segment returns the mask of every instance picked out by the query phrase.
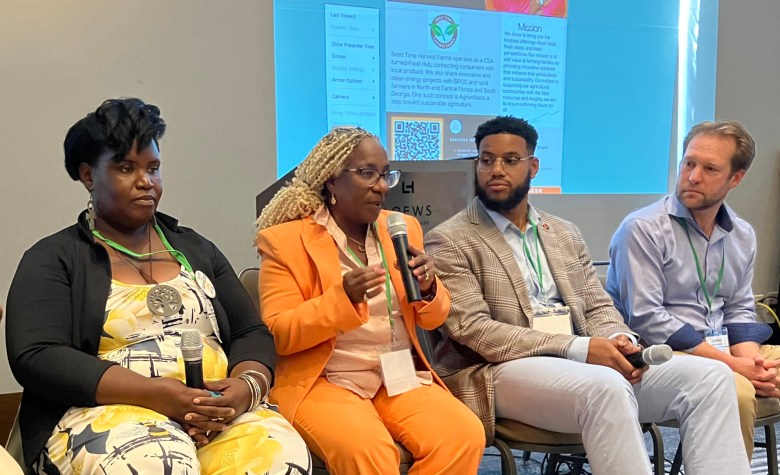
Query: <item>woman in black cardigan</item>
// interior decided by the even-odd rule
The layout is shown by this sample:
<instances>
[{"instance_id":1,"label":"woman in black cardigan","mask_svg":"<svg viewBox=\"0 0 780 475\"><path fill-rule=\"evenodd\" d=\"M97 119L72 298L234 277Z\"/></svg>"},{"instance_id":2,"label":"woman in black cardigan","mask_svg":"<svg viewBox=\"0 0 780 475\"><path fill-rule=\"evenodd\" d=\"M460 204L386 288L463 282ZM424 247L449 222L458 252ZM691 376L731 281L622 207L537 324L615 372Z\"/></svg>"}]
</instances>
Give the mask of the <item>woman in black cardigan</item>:
<instances>
[{"instance_id":1,"label":"woman in black cardigan","mask_svg":"<svg viewBox=\"0 0 780 475\"><path fill-rule=\"evenodd\" d=\"M210 473L232 467L235 473L309 473L309 455L302 441L287 422L264 402L271 385L275 356L273 340L227 260L214 244L156 209L162 194L159 143L166 127L158 108L136 99L109 100L70 128L65 140L65 166L72 179L81 181L90 194L88 206L74 225L40 241L24 254L9 291L7 318L7 350L13 374L24 388L19 424L24 442L25 465L40 473ZM202 347L204 388L187 387L181 348L183 340L196 349Z\"/></svg>"}]
</instances>

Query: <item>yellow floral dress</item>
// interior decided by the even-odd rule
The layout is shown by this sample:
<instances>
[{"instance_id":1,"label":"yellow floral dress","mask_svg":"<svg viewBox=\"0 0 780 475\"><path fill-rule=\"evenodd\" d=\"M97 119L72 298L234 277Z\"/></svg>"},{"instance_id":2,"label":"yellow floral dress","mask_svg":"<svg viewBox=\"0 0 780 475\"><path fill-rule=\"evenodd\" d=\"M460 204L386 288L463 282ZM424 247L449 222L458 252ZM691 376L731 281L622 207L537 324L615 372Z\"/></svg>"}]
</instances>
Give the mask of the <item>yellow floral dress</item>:
<instances>
[{"instance_id":1,"label":"yellow floral dress","mask_svg":"<svg viewBox=\"0 0 780 475\"><path fill-rule=\"evenodd\" d=\"M88 408L74 407L67 411L55 428L36 466L37 472L48 474L217 474L221 475L236 474L308 474L311 470L311 459L303 441L288 422L269 405L262 406L253 412L243 414L231 422L226 429L204 447L197 449L190 437L179 424L156 412L142 407L126 405L108 405ZM178 291L182 297L182 307L178 313L165 317L152 314L146 305L147 294L155 285L131 285L112 280L98 354L99 358L113 361L128 369L148 377L170 377L185 381L184 365L179 347L181 330L196 327L204 337L203 370L205 380L224 379L227 375L228 359L220 344L218 328L212 304L184 268L179 276L165 283Z\"/></svg>"}]
</instances>

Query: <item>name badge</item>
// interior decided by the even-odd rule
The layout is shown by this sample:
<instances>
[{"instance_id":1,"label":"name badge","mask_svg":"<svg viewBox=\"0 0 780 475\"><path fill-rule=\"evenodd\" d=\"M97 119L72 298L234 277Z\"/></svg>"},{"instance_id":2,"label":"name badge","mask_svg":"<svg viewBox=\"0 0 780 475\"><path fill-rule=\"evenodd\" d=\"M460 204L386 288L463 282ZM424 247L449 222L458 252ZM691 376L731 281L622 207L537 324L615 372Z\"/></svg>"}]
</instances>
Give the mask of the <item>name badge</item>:
<instances>
[{"instance_id":1,"label":"name badge","mask_svg":"<svg viewBox=\"0 0 780 475\"><path fill-rule=\"evenodd\" d=\"M557 306L555 307L549 307L534 311L532 318L532 329L552 334L556 334L573 335L570 311L568 306Z\"/></svg>"},{"instance_id":2,"label":"name badge","mask_svg":"<svg viewBox=\"0 0 780 475\"><path fill-rule=\"evenodd\" d=\"M386 388L388 396L394 396L403 393L421 386L416 374L410 349L407 348L398 350L386 352L379 355L380 362L384 384Z\"/></svg>"},{"instance_id":3,"label":"name badge","mask_svg":"<svg viewBox=\"0 0 780 475\"><path fill-rule=\"evenodd\" d=\"M715 348L725 353L730 353L728 334L728 328L722 328L719 330L709 330L705 331L705 341Z\"/></svg>"},{"instance_id":4,"label":"name badge","mask_svg":"<svg viewBox=\"0 0 780 475\"><path fill-rule=\"evenodd\" d=\"M216 291L214 286L210 280L202 271L199 270L195 272L195 280L198 286L204 293L208 297L212 299L216 297Z\"/></svg>"}]
</instances>

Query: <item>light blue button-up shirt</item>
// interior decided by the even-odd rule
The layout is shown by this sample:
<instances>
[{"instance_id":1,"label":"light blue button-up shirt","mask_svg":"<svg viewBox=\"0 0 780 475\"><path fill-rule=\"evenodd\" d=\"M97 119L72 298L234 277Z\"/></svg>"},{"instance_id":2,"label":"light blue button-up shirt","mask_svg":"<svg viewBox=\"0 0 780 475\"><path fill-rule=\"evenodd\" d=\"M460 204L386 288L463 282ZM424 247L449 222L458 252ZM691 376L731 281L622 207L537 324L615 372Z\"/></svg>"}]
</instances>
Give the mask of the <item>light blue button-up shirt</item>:
<instances>
[{"instance_id":1,"label":"light blue button-up shirt","mask_svg":"<svg viewBox=\"0 0 780 475\"><path fill-rule=\"evenodd\" d=\"M709 239L675 195L671 194L657 202L629 214L621 224L611 240L609 252L611 262L608 272L607 289L628 325L650 344L666 343L676 350L691 350L701 343L707 330L719 331L727 327L731 345L749 341L761 343L771 335L771 328L755 321L755 307L751 285L756 251L756 240L753 228L723 203L717 215L715 226ZM698 276L696 263L688 236L697 253L708 292L713 292L723 262L723 276L721 286L708 305ZM678 219L685 220L688 230L680 223Z\"/></svg>"}]
</instances>

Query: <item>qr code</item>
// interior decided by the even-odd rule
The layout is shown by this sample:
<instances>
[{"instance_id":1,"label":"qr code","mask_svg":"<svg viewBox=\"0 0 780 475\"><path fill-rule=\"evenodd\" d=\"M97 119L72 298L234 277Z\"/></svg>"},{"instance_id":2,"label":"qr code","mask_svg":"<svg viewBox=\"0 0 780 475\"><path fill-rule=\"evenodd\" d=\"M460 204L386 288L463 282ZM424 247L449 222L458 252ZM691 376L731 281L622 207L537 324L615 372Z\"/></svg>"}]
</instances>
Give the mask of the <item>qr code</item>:
<instances>
[{"instance_id":1,"label":"qr code","mask_svg":"<svg viewBox=\"0 0 780 475\"><path fill-rule=\"evenodd\" d=\"M439 119L428 120L412 119L394 119L392 121L392 128L393 160L413 160L417 161L442 159L442 135L443 121Z\"/></svg>"}]
</instances>

